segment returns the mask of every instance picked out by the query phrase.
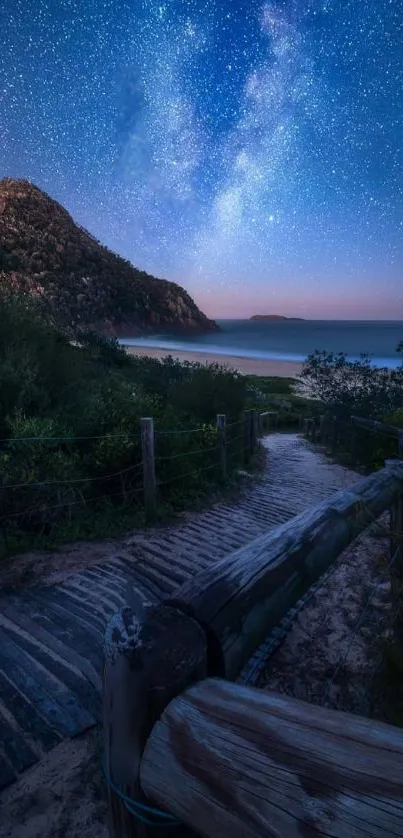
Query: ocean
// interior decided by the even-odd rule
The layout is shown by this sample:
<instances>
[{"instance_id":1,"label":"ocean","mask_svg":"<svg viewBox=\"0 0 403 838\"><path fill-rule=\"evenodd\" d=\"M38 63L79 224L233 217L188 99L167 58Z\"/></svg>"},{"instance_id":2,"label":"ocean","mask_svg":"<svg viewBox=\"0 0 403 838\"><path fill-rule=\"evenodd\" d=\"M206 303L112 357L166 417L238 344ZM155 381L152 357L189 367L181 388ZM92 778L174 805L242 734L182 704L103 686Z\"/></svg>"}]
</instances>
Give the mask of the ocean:
<instances>
[{"instance_id":1,"label":"ocean","mask_svg":"<svg viewBox=\"0 0 403 838\"><path fill-rule=\"evenodd\" d=\"M403 338L403 321L321 321L317 320L291 321L267 321L233 320L217 320L222 332L199 336L174 337L164 334L158 334L144 338L126 336L120 340L120 344L160 348L168 351L187 350L239 357L272 360L304 361L308 354L317 349L336 353L345 352L350 360L358 359L361 353L369 353L375 366L385 366L392 368L399 366L400 360L396 347Z\"/></svg>"}]
</instances>

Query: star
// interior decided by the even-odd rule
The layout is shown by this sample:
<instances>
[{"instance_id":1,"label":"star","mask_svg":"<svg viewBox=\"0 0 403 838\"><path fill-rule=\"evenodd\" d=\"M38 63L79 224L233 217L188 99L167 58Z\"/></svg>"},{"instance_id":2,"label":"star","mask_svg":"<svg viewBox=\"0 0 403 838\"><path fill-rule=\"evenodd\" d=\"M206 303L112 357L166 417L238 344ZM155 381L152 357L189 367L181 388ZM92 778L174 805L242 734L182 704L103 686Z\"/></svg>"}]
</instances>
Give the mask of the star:
<instances>
[{"instance_id":1,"label":"star","mask_svg":"<svg viewBox=\"0 0 403 838\"><path fill-rule=\"evenodd\" d=\"M255 298L264 300L268 289L302 298L317 294L312 275L320 276L324 289L341 301L353 288L357 304L364 295L376 316L380 305L376 295L381 281L393 317L403 269L401 236L403 165L401 140L403 105L402 9L400 0L380 4L377 0L298 0L260 0L255 4L232 0L139 0L134 4L126 0L66 0L61 4L39 0L28 7L24 0L4 0L0 36L0 176L26 177L61 202L80 224L112 249L153 275L182 282L203 308L207 277L212 284L208 313L214 317L214 287L239 288L239 314L253 287Z\"/></svg>"}]
</instances>

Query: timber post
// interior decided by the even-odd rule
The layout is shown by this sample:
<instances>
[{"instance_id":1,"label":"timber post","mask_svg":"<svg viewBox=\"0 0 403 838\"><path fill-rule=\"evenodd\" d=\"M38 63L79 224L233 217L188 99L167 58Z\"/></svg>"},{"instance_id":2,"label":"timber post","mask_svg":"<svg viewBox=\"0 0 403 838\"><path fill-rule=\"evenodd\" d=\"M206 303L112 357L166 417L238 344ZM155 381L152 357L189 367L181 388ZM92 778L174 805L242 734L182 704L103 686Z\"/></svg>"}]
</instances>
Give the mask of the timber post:
<instances>
[{"instance_id":1,"label":"timber post","mask_svg":"<svg viewBox=\"0 0 403 838\"><path fill-rule=\"evenodd\" d=\"M245 465L249 465L251 454L251 428L252 414L251 410L247 410L244 414L244 441L243 439L244 447L244 459Z\"/></svg>"},{"instance_id":2,"label":"timber post","mask_svg":"<svg viewBox=\"0 0 403 838\"><path fill-rule=\"evenodd\" d=\"M218 414L216 422L217 424L218 440L219 462L219 473L221 482L225 483L227 475L226 439L226 414Z\"/></svg>"},{"instance_id":3,"label":"timber post","mask_svg":"<svg viewBox=\"0 0 403 838\"><path fill-rule=\"evenodd\" d=\"M151 522L155 519L156 511L156 486L155 463L154 438L154 422L153 418L141 418L141 437L142 453L143 475L144 499L146 519Z\"/></svg>"},{"instance_id":4,"label":"timber post","mask_svg":"<svg viewBox=\"0 0 403 838\"><path fill-rule=\"evenodd\" d=\"M390 508L390 548L389 552L391 588L393 604L393 608L396 614L394 627L399 643L403 645L403 491L395 496ZM387 459L384 466L393 468L399 461L391 459Z\"/></svg>"},{"instance_id":5,"label":"timber post","mask_svg":"<svg viewBox=\"0 0 403 838\"><path fill-rule=\"evenodd\" d=\"M250 451L252 456L256 453L257 437L258 413L256 409L251 410L250 427Z\"/></svg>"},{"instance_id":6,"label":"timber post","mask_svg":"<svg viewBox=\"0 0 403 838\"><path fill-rule=\"evenodd\" d=\"M263 411L265 412L260 413L259 420L259 434L263 434L267 431L268 427L268 419L269 415L268 411Z\"/></svg>"},{"instance_id":7,"label":"timber post","mask_svg":"<svg viewBox=\"0 0 403 838\"><path fill-rule=\"evenodd\" d=\"M140 603L136 614L129 605L113 616L107 626L105 637L105 659L103 687L104 770L108 791L108 816L110 838L167 838L172 835L190 838L195 835L178 822L166 811L155 811L155 803L149 812L139 779L141 759L146 742L155 723L171 700L188 687L207 675L207 642L204 630L194 619L171 605L161 605L144 608Z\"/></svg>"},{"instance_id":8,"label":"timber post","mask_svg":"<svg viewBox=\"0 0 403 838\"><path fill-rule=\"evenodd\" d=\"M332 450L337 450L338 440L339 429L338 424L338 419L336 415L333 415L332 420L332 427L331 446Z\"/></svg>"}]
</instances>

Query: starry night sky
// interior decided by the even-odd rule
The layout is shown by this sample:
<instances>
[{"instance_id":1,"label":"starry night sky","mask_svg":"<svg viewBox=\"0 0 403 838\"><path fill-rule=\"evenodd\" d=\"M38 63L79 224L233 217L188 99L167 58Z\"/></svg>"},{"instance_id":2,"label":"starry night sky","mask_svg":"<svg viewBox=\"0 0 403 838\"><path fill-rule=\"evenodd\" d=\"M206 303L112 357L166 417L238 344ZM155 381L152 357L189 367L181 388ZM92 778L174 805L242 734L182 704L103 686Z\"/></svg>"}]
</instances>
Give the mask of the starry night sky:
<instances>
[{"instance_id":1,"label":"starry night sky","mask_svg":"<svg viewBox=\"0 0 403 838\"><path fill-rule=\"evenodd\" d=\"M403 318L403 0L279 0L267 3L250 0L37 0L0 0L0 176L26 177L62 203L80 223L104 243L144 270L182 283L211 316L248 316L257 312L332 318Z\"/></svg>"}]
</instances>

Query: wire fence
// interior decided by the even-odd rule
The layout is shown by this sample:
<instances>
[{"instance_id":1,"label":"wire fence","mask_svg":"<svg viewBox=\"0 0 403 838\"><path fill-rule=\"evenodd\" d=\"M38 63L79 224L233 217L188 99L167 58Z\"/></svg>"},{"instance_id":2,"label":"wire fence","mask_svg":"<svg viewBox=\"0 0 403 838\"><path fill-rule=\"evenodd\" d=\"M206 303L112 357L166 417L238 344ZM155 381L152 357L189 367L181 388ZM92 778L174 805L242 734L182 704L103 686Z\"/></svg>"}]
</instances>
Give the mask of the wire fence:
<instances>
[{"instance_id":1,"label":"wire fence","mask_svg":"<svg viewBox=\"0 0 403 838\"><path fill-rule=\"evenodd\" d=\"M68 517L92 504L109 502L114 505L120 501L127 505L132 497L136 497L137 503L143 504L146 517L154 517L158 491L162 491L161 499L165 498L170 485L183 483L184 490L192 481L196 489L202 489L203 481L207 479L206 488L213 481L219 483L225 482L228 473L237 468L239 459L250 459L258 431L259 420L257 411L248 411L242 417L227 423L224 416L217 417L217 424L183 429L154 429L152 418L141 420L140 432L76 437L17 437L0 441L0 453L3 457L0 475L0 497L2 505L1 521L31 522L37 520L39 526L51 517L56 521L58 514ZM81 454L78 469L90 471L87 476L65 474L73 467L57 459L59 453L58 446L84 440L109 441L118 440L124 444L118 449L118 458L127 459L137 452L141 458L118 469L108 469L102 466L102 452L95 456L91 450L86 462L85 453ZM39 444L40 455L34 451L27 457L12 450L22 443ZM54 461L42 458L41 443L52 444L52 456L56 452ZM62 475L41 479L40 475L47 471L56 472L60 466ZM150 507L150 487L155 496ZM193 448L192 438L199 440L199 444ZM111 458L114 452L106 449L107 455ZM125 441L136 445L125 448ZM11 478L19 470L19 479ZM235 433L242 426L242 434ZM224 419L224 426L218 423ZM93 474L97 467L99 474Z\"/></svg>"}]
</instances>

